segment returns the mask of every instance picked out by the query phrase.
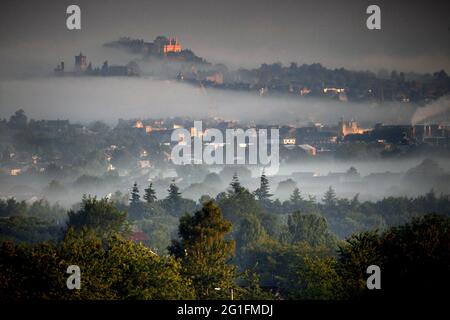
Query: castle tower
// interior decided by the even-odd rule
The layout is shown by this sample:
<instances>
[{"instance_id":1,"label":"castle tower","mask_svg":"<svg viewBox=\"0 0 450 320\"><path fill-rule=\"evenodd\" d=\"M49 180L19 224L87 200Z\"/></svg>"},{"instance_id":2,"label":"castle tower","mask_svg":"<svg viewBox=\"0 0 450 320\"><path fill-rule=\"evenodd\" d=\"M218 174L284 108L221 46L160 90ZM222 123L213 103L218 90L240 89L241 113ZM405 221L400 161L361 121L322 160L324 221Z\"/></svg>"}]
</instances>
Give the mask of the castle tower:
<instances>
[{"instance_id":1,"label":"castle tower","mask_svg":"<svg viewBox=\"0 0 450 320\"><path fill-rule=\"evenodd\" d=\"M164 45L163 49L163 53L166 54L170 52L175 52L177 53L182 51L181 45L179 42L177 36L174 40L174 38L169 38L167 43Z\"/></svg>"},{"instance_id":2,"label":"castle tower","mask_svg":"<svg viewBox=\"0 0 450 320\"><path fill-rule=\"evenodd\" d=\"M174 47L176 53L177 52L181 52L182 50L181 45L178 39L178 37L176 37L175 48Z\"/></svg>"},{"instance_id":3,"label":"castle tower","mask_svg":"<svg viewBox=\"0 0 450 320\"><path fill-rule=\"evenodd\" d=\"M79 71L84 72L87 68L87 57L80 52L80 54L76 56L75 57L75 67L76 71L81 72Z\"/></svg>"},{"instance_id":4,"label":"castle tower","mask_svg":"<svg viewBox=\"0 0 450 320\"><path fill-rule=\"evenodd\" d=\"M344 137L346 134L346 124L344 120L344 116L343 118L342 116L338 124L339 130L338 134L340 137Z\"/></svg>"}]
</instances>

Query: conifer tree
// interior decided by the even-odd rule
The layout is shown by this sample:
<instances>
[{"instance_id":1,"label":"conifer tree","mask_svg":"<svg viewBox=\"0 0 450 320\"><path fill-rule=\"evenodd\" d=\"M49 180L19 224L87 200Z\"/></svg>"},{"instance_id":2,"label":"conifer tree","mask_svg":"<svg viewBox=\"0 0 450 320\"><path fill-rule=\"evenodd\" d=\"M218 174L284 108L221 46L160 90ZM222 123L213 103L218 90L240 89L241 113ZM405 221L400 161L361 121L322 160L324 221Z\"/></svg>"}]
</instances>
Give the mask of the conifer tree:
<instances>
[{"instance_id":1,"label":"conifer tree","mask_svg":"<svg viewBox=\"0 0 450 320\"><path fill-rule=\"evenodd\" d=\"M139 204L140 203L140 199L139 190L136 182L135 182L132 189L131 193L130 202L130 206L134 206Z\"/></svg>"},{"instance_id":2,"label":"conifer tree","mask_svg":"<svg viewBox=\"0 0 450 320\"><path fill-rule=\"evenodd\" d=\"M270 188L269 183L264 171L263 172L260 179L260 187L257 189L256 189L254 193L258 200L262 201L263 202L267 202L271 200L269 198L273 195L271 194L270 193Z\"/></svg>"},{"instance_id":3,"label":"conifer tree","mask_svg":"<svg viewBox=\"0 0 450 320\"><path fill-rule=\"evenodd\" d=\"M150 183L148 187L143 191L145 191L144 198L148 204L153 203L157 200L156 194L156 192L153 188L152 183Z\"/></svg>"},{"instance_id":4,"label":"conifer tree","mask_svg":"<svg viewBox=\"0 0 450 320\"><path fill-rule=\"evenodd\" d=\"M169 214L179 216L184 213L179 211L183 210L183 198L181 197L181 193L179 190L178 186L176 185L174 180L173 180L168 189L168 196L164 199L163 204L164 208L166 209Z\"/></svg>"},{"instance_id":5,"label":"conifer tree","mask_svg":"<svg viewBox=\"0 0 450 320\"><path fill-rule=\"evenodd\" d=\"M168 192L169 193L167 198L169 201L176 202L180 200L181 200L181 192L179 192L179 187L176 185L174 180L173 180L169 187Z\"/></svg>"},{"instance_id":6,"label":"conifer tree","mask_svg":"<svg viewBox=\"0 0 450 320\"><path fill-rule=\"evenodd\" d=\"M131 218L139 218L142 213L142 204L140 200L140 196L138 187L136 182L135 182L132 189L130 199L129 213Z\"/></svg>"},{"instance_id":7,"label":"conifer tree","mask_svg":"<svg viewBox=\"0 0 450 320\"><path fill-rule=\"evenodd\" d=\"M302 200L303 200L303 199L300 193L299 188L295 188L293 191L292 195L290 196L290 200L293 204L297 204L298 203Z\"/></svg>"},{"instance_id":8,"label":"conifer tree","mask_svg":"<svg viewBox=\"0 0 450 320\"><path fill-rule=\"evenodd\" d=\"M337 200L336 194L332 186L329 186L329 187L325 194L324 195L323 199L322 199L326 208L331 208L336 206Z\"/></svg>"}]
</instances>

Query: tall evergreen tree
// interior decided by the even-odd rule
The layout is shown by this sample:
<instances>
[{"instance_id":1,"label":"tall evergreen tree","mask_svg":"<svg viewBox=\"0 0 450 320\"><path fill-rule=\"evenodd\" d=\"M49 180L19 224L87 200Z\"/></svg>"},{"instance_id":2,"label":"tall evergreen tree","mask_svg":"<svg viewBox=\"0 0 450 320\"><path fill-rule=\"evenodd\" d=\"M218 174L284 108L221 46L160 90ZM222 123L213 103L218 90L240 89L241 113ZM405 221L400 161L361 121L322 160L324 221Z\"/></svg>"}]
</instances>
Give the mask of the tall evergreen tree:
<instances>
[{"instance_id":1,"label":"tall evergreen tree","mask_svg":"<svg viewBox=\"0 0 450 320\"><path fill-rule=\"evenodd\" d=\"M164 208L166 209L169 214L179 216L184 212L179 212L184 209L183 208L183 199L181 196L181 192L180 192L178 187L173 180L168 189L168 196L164 199L163 204Z\"/></svg>"},{"instance_id":2,"label":"tall evergreen tree","mask_svg":"<svg viewBox=\"0 0 450 320\"><path fill-rule=\"evenodd\" d=\"M140 202L140 196L138 186L136 182L135 182L132 189L131 193L130 202L130 206L134 206L139 204Z\"/></svg>"},{"instance_id":3,"label":"tall evergreen tree","mask_svg":"<svg viewBox=\"0 0 450 320\"><path fill-rule=\"evenodd\" d=\"M130 218L140 218L143 213L143 210L138 187L136 182L135 182L132 189L130 199L130 203L129 210Z\"/></svg>"},{"instance_id":4,"label":"tall evergreen tree","mask_svg":"<svg viewBox=\"0 0 450 320\"><path fill-rule=\"evenodd\" d=\"M148 204L153 203L157 200L156 194L156 192L153 188L152 183L150 183L148 187L143 191L145 191L144 198Z\"/></svg>"},{"instance_id":5,"label":"tall evergreen tree","mask_svg":"<svg viewBox=\"0 0 450 320\"><path fill-rule=\"evenodd\" d=\"M329 187L325 194L324 195L323 199L322 199L324 204L326 208L331 208L335 207L337 203L337 199L336 194L332 186L329 186Z\"/></svg>"},{"instance_id":6,"label":"tall evergreen tree","mask_svg":"<svg viewBox=\"0 0 450 320\"><path fill-rule=\"evenodd\" d=\"M271 193L270 195L270 189L269 182L266 176L264 170L260 178L260 187L257 189L256 189L254 193L258 200L262 201L263 202L269 202L272 195Z\"/></svg>"},{"instance_id":7,"label":"tall evergreen tree","mask_svg":"<svg viewBox=\"0 0 450 320\"><path fill-rule=\"evenodd\" d=\"M173 180L169 187L168 192L168 197L165 199L167 199L174 202L181 200L181 192L179 192L179 187L176 185L174 180Z\"/></svg>"},{"instance_id":8,"label":"tall evergreen tree","mask_svg":"<svg viewBox=\"0 0 450 320\"><path fill-rule=\"evenodd\" d=\"M291 204L296 204L300 203L303 199L300 193L299 188L295 188L293 191L292 195L290 197L290 201L293 203Z\"/></svg>"}]
</instances>

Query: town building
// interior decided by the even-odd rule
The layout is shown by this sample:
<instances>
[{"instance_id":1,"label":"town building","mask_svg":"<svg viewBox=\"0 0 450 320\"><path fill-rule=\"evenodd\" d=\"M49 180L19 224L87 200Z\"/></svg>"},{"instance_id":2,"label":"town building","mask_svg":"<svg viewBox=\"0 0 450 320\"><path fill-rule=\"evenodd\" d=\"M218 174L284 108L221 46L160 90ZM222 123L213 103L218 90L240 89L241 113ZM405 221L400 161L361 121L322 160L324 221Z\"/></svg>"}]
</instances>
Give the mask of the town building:
<instances>
[{"instance_id":1,"label":"town building","mask_svg":"<svg viewBox=\"0 0 450 320\"><path fill-rule=\"evenodd\" d=\"M344 121L343 117L339 122L338 127L339 125L339 136L341 137L345 137L346 135L353 134L361 134L368 130L369 129L360 128L356 120Z\"/></svg>"}]
</instances>

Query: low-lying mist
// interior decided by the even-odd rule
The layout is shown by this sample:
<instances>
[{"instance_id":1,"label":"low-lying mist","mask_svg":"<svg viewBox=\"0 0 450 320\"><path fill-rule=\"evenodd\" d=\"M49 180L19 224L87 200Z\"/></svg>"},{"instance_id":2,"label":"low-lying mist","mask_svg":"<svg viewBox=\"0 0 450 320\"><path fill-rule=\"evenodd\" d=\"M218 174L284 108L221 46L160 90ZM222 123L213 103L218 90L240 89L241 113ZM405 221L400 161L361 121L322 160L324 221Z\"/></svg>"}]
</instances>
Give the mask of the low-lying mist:
<instances>
[{"instance_id":1,"label":"low-lying mist","mask_svg":"<svg viewBox=\"0 0 450 320\"><path fill-rule=\"evenodd\" d=\"M358 194L360 199L374 201L387 197L413 197L424 194L433 189L436 194L450 194L450 186L448 179L450 172L450 165L447 158L433 157L429 158L424 156L405 159L383 159L366 161L358 160L351 161L325 160L308 160L282 165L277 175L269 176L270 190L274 199L278 198L282 201L289 199L296 186L305 198L313 195L319 202L330 186L334 188L338 197L350 199ZM157 167L150 173L136 173L129 176L111 176L100 172L96 175L69 176L57 179L58 187L53 186L55 178L44 176L32 176L22 175L15 177L1 176L0 191L0 198L14 197L20 200L33 201L41 198L45 198L69 208L80 200L85 193L101 197L110 196L119 190L127 198L132 186L136 181L141 191L152 181L158 199L167 198L169 185L174 178L184 197L197 201L203 195L214 197L219 193L228 190L232 172L239 171L241 184L252 192L258 188L261 168L232 166L227 170L222 166L196 166L191 170L178 172L172 168L165 169ZM353 167L357 174L350 176L346 173Z\"/></svg>"},{"instance_id":2,"label":"low-lying mist","mask_svg":"<svg viewBox=\"0 0 450 320\"><path fill-rule=\"evenodd\" d=\"M93 120L101 120L113 124L120 119L178 116L191 118L216 117L239 120L245 122L303 125L310 121L328 124L336 124L341 117L357 119L361 124L372 125L379 122L391 124L410 124L416 108L408 104L395 103L383 105L351 103L345 103L322 99L300 99L296 97L280 96L271 96L261 97L256 93L240 93L229 90L208 89L204 90L199 87L174 81L164 81L147 78L139 78L55 77L5 81L0 82L0 117L8 117L21 107L28 116L35 119L68 119L72 121L89 122Z\"/></svg>"}]
</instances>

